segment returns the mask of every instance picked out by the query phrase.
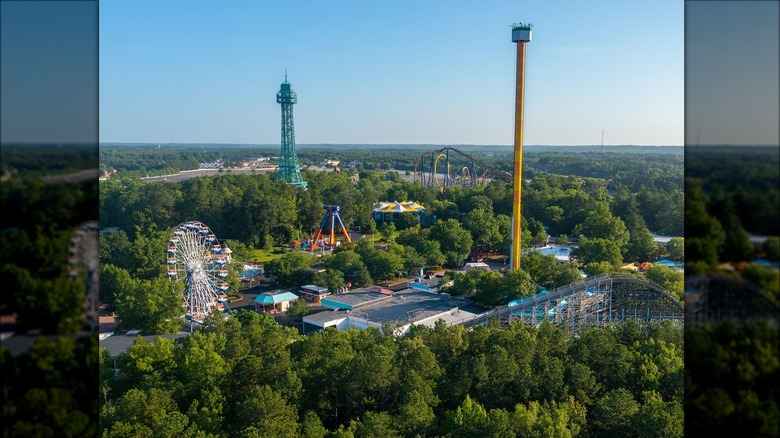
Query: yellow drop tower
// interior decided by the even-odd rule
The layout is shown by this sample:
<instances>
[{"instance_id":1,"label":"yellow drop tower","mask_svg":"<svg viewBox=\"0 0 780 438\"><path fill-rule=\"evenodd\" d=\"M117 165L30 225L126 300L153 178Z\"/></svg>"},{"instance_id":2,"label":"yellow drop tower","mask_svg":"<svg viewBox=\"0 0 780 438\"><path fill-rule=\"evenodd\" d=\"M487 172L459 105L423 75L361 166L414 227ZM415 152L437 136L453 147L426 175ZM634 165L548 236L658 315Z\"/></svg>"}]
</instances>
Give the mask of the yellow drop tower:
<instances>
[{"instance_id":1,"label":"yellow drop tower","mask_svg":"<svg viewBox=\"0 0 780 438\"><path fill-rule=\"evenodd\" d=\"M517 47L516 88L515 119L514 151L513 168L513 198L512 231L512 244L510 254L510 270L518 270L520 266L521 242L521 201L523 133L525 62L525 44L531 41L531 24L512 24L512 41L516 43Z\"/></svg>"}]
</instances>

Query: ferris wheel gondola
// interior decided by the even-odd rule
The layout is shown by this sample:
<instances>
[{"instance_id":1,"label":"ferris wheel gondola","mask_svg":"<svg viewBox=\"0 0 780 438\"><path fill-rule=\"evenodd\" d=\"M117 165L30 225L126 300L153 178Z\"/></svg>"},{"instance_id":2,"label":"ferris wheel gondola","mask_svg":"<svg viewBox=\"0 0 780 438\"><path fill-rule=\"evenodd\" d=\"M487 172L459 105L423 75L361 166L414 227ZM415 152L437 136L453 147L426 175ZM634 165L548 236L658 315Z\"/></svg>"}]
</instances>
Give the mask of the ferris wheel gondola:
<instances>
[{"instance_id":1,"label":"ferris wheel gondola","mask_svg":"<svg viewBox=\"0 0 780 438\"><path fill-rule=\"evenodd\" d=\"M184 294L182 298L186 311L186 317L192 321L202 323L209 314L216 309L225 309L218 300L229 288L228 283L223 280L227 273L225 266L230 260L229 254L224 252L228 247L221 245L216 237L206 225L196 221L190 221L179 224L174 230L169 240L167 256L168 260L168 275L171 281L184 282Z\"/></svg>"}]
</instances>

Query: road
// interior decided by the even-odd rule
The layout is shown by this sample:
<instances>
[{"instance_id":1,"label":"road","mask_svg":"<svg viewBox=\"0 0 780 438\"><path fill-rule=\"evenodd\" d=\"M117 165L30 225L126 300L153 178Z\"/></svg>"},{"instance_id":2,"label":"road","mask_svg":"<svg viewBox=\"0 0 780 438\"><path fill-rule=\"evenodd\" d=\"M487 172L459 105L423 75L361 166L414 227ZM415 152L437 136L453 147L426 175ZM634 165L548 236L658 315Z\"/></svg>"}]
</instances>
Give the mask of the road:
<instances>
[{"instance_id":1,"label":"road","mask_svg":"<svg viewBox=\"0 0 780 438\"><path fill-rule=\"evenodd\" d=\"M157 182L177 182L198 177L216 175L229 173L240 174L267 173L276 170L276 166L271 168L232 168L220 170L221 169L202 169L183 171L176 174L151 177L144 177L140 178L141 181L150 183Z\"/></svg>"}]
</instances>

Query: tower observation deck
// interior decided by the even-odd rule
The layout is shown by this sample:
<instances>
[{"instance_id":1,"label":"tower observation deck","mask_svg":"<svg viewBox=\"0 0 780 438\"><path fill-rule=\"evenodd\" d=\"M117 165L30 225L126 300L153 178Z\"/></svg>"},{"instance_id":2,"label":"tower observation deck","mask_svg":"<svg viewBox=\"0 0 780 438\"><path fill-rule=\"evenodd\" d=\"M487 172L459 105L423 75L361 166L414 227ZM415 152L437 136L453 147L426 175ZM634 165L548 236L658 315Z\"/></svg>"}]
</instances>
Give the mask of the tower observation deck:
<instances>
[{"instance_id":1,"label":"tower observation deck","mask_svg":"<svg viewBox=\"0 0 780 438\"><path fill-rule=\"evenodd\" d=\"M307 182L303 180L298 162L295 141L293 111L293 105L297 103L297 94L292 90L285 73L285 80L281 85L280 90L276 96L276 100L281 106L281 148L277 179L303 188L307 188Z\"/></svg>"}]
</instances>

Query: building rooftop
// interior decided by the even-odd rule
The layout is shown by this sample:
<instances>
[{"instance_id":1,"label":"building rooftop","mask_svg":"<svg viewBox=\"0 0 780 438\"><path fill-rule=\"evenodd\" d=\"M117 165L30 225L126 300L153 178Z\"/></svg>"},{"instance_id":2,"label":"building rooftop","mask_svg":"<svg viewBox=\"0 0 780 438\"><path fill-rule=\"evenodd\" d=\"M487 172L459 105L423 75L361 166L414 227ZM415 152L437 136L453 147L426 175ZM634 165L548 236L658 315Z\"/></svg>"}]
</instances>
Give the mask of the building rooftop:
<instances>
[{"instance_id":1,"label":"building rooftop","mask_svg":"<svg viewBox=\"0 0 780 438\"><path fill-rule=\"evenodd\" d=\"M380 324L389 323L396 324L401 323L405 324L421 320L450 310L455 307L465 305L468 301L440 294L416 291L407 289L397 292L385 300L351 310L349 315Z\"/></svg>"},{"instance_id":2,"label":"building rooftop","mask_svg":"<svg viewBox=\"0 0 780 438\"><path fill-rule=\"evenodd\" d=\"M323 324L345 318L347 317L347 313L343 311L325 310L320 312L315 313L304 316L304 321L309 323L316 322Z\"/></svg>"},{"instance_id":3,"label":"building rooftop","mask_svg":"<svg viewBox=\"0 0 780 438\"><path fill-rule=\"evenodd\" d=\"M327 288L315 285L305 285L300 287L301 290L304 290L320 294L325 294L329 293Z\"/></svg>"},{"instance_id":4,"label":"building rooftop","mask_svg":"<svg viewBox=\"0 0 780 438\"><path fill-rule=\"evenodd\" d=\"M293 300L298 299L298 296L288 291L281 291L276 291L263 293L257 296L255 302L262 304L268 305L280 303L285 301L289 301Z\"/></svg>"},{"instance_id":5,"label":"building rooftop","mask_svg":"<svg viewBox=\"0 0 780 438\"><path fill-rule=\"evenodd\" d=\"M390 296L385 294L364 289L358 289L356 290L334 295L322 299L322 303L324 307L332 306L338 308L344 308L350 310L372 303L390 298Z\"/></svg>"},{"instance_id":6,"label":"building rooftop","mask_svg":"<svg viewBox=\"0 0 780 438\"><path fill-rule=\"evenodd\" d=\"M113 357L125 352L131 347L139 336L144 338L148 344L156 342L156 339L161 337L175 340L176 341L190 334L186 332L179 332L175 334L150 335L148 336L115 334L100 340L99 345L100 348L106 348L111 356Z\"/></svg>"}]
</instances>

